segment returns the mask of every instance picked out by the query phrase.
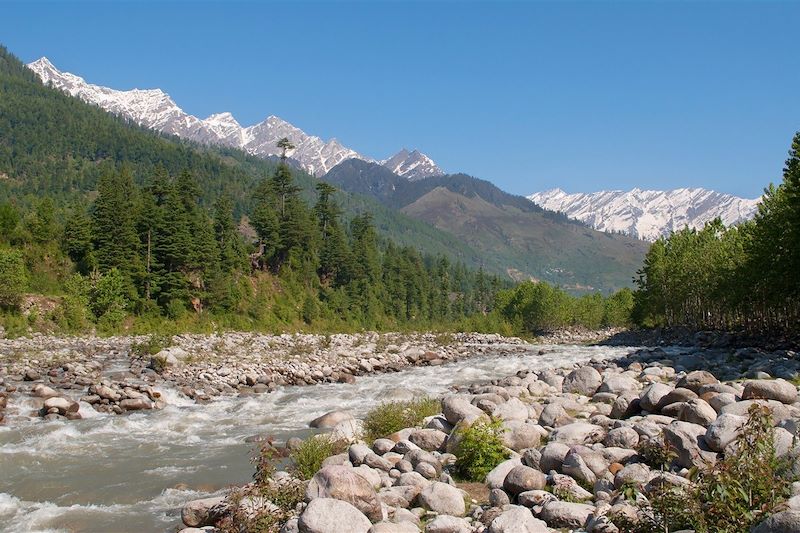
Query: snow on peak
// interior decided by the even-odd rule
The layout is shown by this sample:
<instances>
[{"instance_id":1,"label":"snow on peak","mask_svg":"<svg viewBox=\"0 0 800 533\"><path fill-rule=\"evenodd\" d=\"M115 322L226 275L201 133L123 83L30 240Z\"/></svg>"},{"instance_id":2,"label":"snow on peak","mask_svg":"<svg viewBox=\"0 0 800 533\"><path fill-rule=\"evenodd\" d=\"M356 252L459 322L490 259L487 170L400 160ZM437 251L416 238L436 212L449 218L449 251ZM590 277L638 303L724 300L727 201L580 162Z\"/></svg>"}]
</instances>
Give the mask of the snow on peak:
<instances>
[{"instance_id":1,"label":"snow on peak","mask_svg":"<svg viewBox=\"0 0 800 533\"><path fill-rule=\"evenodd\" d=\"M271 115L260 123L247 127L242 127L232 114L227 112L213 114L203 120L185 112L165 93L159 89L121 91L87 83L83 78L57 69L45 56L27 65L45 83L117 115L130 119L143 126L202 143L235 147L261 157L277 156L281 152L276 145L277 141L286 136L297 147L288 153L309 173L322 176L334 166L347 159L356 158L372 162L373 160L343 145L334 138L327 141L308 134L277 116ZM418 179L442 173L432 160L415 150L410 153L403 149L404 155L396 165L398 173L410 179Z\"/></svg>"},{"instance_id":2,"label":"snow on peak","mask_svg":"<svg viewBox=\"0 0 800 533\"><path fill-rule=\"evenodd\" d=\"M719 217L725 225L733 225L754 217L759 199L746 199L701 188L682 188L664 191L635 188L629 191L617 190L569 194L557 188L533 194L527 198L545 209L561 212L571 218L579 220L601 231L620 232L651 241L686 227L701 229L707 222Z\"/></svg>"},{"instance_id":3,"label":"snow on peak","mask_svg":"<svg viewBox=\"0 0 800 533\"><path fill-rule=\"evenodd\" d=\"M380 164L400 176L413 181L445 174L429 157L415 149L410 152L404 147L399 152L387 159L380 162Z\"/></svg>"}]
</instances>

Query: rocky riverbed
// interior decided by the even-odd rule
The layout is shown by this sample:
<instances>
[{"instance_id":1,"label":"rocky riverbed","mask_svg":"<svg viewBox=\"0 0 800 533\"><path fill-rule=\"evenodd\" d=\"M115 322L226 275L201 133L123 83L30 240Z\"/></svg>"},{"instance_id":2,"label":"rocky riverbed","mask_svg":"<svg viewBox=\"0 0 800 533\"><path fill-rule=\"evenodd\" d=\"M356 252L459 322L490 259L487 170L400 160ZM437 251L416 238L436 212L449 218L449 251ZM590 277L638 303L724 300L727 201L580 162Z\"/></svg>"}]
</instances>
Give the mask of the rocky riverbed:
<instances>
[{"instance_id":1,"label":"rocky riverbed","mask_svg":"<svg viewBox=\"0 0 800 533\"><path fill-rule=\"evenodd\" d=\"M72 338L39 336L10 340L0 339L0 422L11 423L34 413L49 420L66 419L74 420L100 413L122 414L127 412L163 408L166 404L159 387L174 387L185 396L199 402L207 402L225 395L269 393L282 386L328 383L353 383L358 376L399 371L412 366L435 366L491 352L518 353L527 349L520 339L478 334L349 334L319 335L301 334L267 335L244 333L227 333L219 335L178 335L168 340L169 345L153 354L142 353L142 346L147 346L150 337Z\"/></svg>"},{"instance_id":2,"label":"rocky riverbed","mask_svg":"<svg viewBox=\"0 0 800 533\"><path fill-rule=\"evenodd\" d=\"M800 407L797 385L800 361L792 351L765 352L759 349L715 350L693 348L632 350L620 358L588 361L565 368L522 369L506 377L457 386L441 399L441 414L427 418L421 427L407 428L372 442L360 441L357 422L348 412L336 411L324 417L337 435L353 439L344 453L329 457L305 487L305 499L281 528L282 533L493 533L571 531L615 533L621 516L630 523L642 519L640 503L661 487L693 484L690 471L709 467L729 453L752 405L768 407L775 422L773 433L777 456L796 458ZM483 491L456 482L450 473L458 448L459 430L490 417L503 421L503 441L512 457L489 472ZM215 530L214 525L230 511L230 502L221 496L190 503L183 509L184 533ZM800 531L800 484L795 483L792 496L781 511L754 528L755 533ZM667 470L653 467L641 453L645 444L675 451ZM275 475L275 483L301 483L284 471ZM254 515L272 504L249 502L248 512ZM633 489L636 500L625 493Z\"/></svg>"}]
</instances>

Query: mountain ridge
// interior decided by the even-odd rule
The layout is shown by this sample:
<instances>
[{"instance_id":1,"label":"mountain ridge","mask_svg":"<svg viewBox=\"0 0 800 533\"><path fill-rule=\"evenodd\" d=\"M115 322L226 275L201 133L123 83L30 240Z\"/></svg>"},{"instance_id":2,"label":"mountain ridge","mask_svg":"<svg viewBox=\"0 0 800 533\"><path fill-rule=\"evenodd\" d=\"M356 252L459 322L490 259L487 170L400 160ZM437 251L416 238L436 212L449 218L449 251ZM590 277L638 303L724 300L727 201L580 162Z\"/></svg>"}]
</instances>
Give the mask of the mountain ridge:
<instances>
[{"instance_id":1,"label":"mountain ridge","mask_svg":"<svg viewBox=\"0 0 800 533\"><path fill-rule=\"evenodd\" d=\"M281 154L276 145L278 139L288 137L296 147L287 154L297 161L303 170L315 176L322 176L336 165L347 159L359 159L371 162L375 160L345 146L334 138L327 141L307 133L277 116L271 115L261 122L244 128L230 112L215 113L204 119L188 114L165 92L160 89L133 89L125 91L88 83L85 79L72 73L59 71L45 56L26 65L46 84L50 84L71 95L135 122L142 126L204 144L212 144L241 149L257 157L268 158ZM396 154L382 161L391 166L398 175L410 179L420 179L445 173L429 157L416 150L410 152L404 148Z\"/></svg>"},{"instance_id":2,"label":"mountain ridge","mask_svg":"<svg viewBox=\"0 0 800 533\"><path fill-rule=\"evenodd\" d=\"M525 198L505 192L489 182L464 174L445 175L414 181L399 178L380 165L358 160L347 160L334 167L323 179L348 192L372 197L387 206L453 235L473 249L481 252L484 264L493 271L503 271L519 281L526 279L544 280L575 291L615 289L631 285L633 276L643 259L647 246L645 242L630 237L599 232L579 221L568 219L565 215L543 209Z\"/></svg>"},{"instance_id":3,"label":"mountain ridge","mask_svg":"<svg viewBox=\"0 0 800 533\"><path fill-rule=\"evenodd\" d=\"M754 217L759 199L748 199L703 188L680 188L668 190L650 190L635 188L629 191L617 190L598 191L591 193L567 193L558 188L537 192L527 197L532 202L546 209L562 213L571 218L585 223L597 230L624 234L650 241L686 227L700 229L709 221L719 217L725 225L734 225Z\"/></svg>"}]
</instances>

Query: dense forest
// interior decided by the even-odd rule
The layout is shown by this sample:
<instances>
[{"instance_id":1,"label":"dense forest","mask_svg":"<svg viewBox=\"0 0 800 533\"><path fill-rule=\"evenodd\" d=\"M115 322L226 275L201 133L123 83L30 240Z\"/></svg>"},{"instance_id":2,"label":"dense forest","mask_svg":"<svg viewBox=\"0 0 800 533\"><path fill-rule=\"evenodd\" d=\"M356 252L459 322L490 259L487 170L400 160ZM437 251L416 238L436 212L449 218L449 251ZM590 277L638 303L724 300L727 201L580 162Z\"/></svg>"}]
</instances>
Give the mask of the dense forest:
<instances>
[{"instance_id":1,"label":"dense forest","mask_svg":"<svg viewBox=\"0 0 800 533\"><path fill-rule=\"evenodd\" d=\"M767 188L755 218L738 226L726 228L717 220L699 231L684 229L654 243L648 253L637 280L635 317L640 324L647 326L687 326L694 329L746 330L755 333L797 333L800 313L800 132L794 138L783 172L783 182L776 187L771 185Z\"/></svg>"},{"instance_id":2,"label":"dense forest","mask_svg":"<svg viewBox=\"0 0 800 533\"><path fill-rule=\"evenodd\" d=\"M202 207L198 181L186 170L173 175L159 165L141 187L136 185L128 168L101 174L93 203L60 209L49 196L38 200L25 210L9 202L0 204L0 276L3 304L8 308L18 307L27 292L60 296L61 300L51 319L64 331L79 331L94 323L113 332L129 316L178 320L188 316L201 317L219 327L276 328L302 324L338 328L389 328L412 324L420 327L453 322L489 310L495 294L503 285L498 278L449 261L446 257L423 256L416 250L378 238L371 215L366 212L345 222L331 186L319 181L314 206L304 201L289 166L281 161L274 173L257 184L249 217L241 228L234 217L233 203L227 195L220 195L209 208Z\"/></svg>"}]
</instances>

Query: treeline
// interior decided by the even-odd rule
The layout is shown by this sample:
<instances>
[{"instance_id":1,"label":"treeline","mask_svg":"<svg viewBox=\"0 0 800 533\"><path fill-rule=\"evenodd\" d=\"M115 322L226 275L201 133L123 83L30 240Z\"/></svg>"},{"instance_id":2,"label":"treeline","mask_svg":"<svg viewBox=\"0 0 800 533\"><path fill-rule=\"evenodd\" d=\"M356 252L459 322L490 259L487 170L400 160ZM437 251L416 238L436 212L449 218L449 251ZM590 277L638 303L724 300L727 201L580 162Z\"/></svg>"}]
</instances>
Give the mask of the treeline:
<instances>
[{"instance_id":1,"label":"treeline","mask_svg":"<svg viewBox=\"0 0 800 533\"><path fill-rule=\"evenodd\" d=\"M495 303L495 312L500 319L509 325L512 331L522 334L535 334L578 326L590 329L598 329L604 327L622 327L630 325L631 313L635 302L632 290L624 288L609 296L594 293L577 296L543 282L524 282L513 288L501 291L497 295Z\"/></svg>"},{"instance_id":2,"label":"treeline","mask_svg":"<svg viewBox=\"0 0 800 533\"><path fill-rule=\"evenodd\" d=\"M369 212L345 221L331 186L319 181L313 206L305 201L288 165L283 161L272 175L260 181L252 196L252 208L243 218L234 217L232 199L222 194L208 209L200 204L202 193L194 176L186 171L171 176L164 167L157 167L140 187L129 170L111 171L100 176L93 203L63 208L47 196L26 207L0 202L0 304L7 309L18 308L26 292L57 296L60 304L52 312L52 322L65 331L78 331L97 326L110 332L121 328L125 321L192 320L229 328L281 329L290 326L347 329L433 326L489 313L497 291L507 286L497 278L441 257L424 256L414 249L379 239Z\"/></svg>"},{"instance_id":3,"label":"treeline","mask_svg":"<svg viewBox=\"0 0 800 533\"><path fill-rule=\"evenodd\" d=\"M783 172L783 182L777 187L770 185L766 190L754 220L726 229L718 220L710 223L700 231L685 229L655 242L649 251L637 280L635 315L637 322L646 326L686 326L696 329L746 330L755 333L797 333L800 318L800 132L794 138Z\"/></svg>"}]
</instances>

